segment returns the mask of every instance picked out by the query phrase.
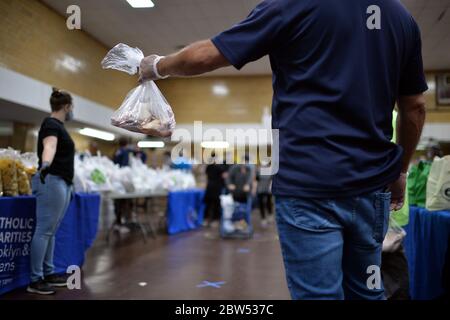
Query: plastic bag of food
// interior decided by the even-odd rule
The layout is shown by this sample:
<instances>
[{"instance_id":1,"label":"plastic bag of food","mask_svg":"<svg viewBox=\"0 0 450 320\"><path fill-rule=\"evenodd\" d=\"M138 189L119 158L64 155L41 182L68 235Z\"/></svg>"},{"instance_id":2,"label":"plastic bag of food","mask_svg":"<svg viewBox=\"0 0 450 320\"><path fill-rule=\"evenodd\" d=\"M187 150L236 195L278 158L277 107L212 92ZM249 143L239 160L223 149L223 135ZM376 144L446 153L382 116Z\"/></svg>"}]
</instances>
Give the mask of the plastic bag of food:
<instances>
[{"instance_id":1,"label":"plastic bag of food","mask_svg":"<svg viewBox=\"0 0 450 320\"><path fill-rule=\"evenodd\" d=\"M119 109L113 115L111 119L112 125L129 130L128 131L150 133L151 135L164 136L169 136L175 127L175 118L170 106L153 81L147 81L131 91L127 96Z\"/></svg>"},{"instance_id":2,"label":"plastic bag of food","mask_svg":"<svg viewBox=\"0 0 450 320\"><path fill-rule=\"evenodd\" d=\"M4 196L3 195L3 189L2 176L0 171L0 197Z\"/></svg>"},{"instance_id":3,"label":"plastic bag of food","mask_svg":"<svg viewBox=\"0 0 450 320\"><path fill-rule=\"evenodd\" d=\"M102 171L97 168L91 172L90 179L97 185L102 185L106 184L107 180L106 176L105 175Z\"/></svg>"},{"instance_id":4,"label":"plastic bag of food","mask_svg":"<svg viewBox=\"0 0 450 320\"><path fill-rule=\"evenodd\" d=\"M389 220L389 225L388 230L384 239L382 246L382 251L385 252L393 252L397 251L400 247L403 241L403 240L406 236L406 231L396 222L391 213Z\"/></svg>"},{"instance_id":5,"label":"plastic bag of food","mask_svg":"<svg viewBox=\"0 0 450 320\"><path fill-rule=\"evenodd\" d=\"M25 170L30 179L35 174L36 174L38 166L38 158L37 154L32 152L27 152L29 153L24 153L20 155L20 159L22 163L25 168Z\"/></svg>"},{"instance_id":6,"label":"plastic bag of food","mask_svg":"<svg viewBox=\"0 0 450 320\"><path fill-rule=\"evenodd\" d=\"M3 191L4 196L18 196L19 194L17 176L16 160L18 159L17 151L10 149L5 149L0 151L0 174L2 175Z\"/></svg>"},{"instance_id":7,"label":"plastic bag of food","mask_svg":"<svg viewBox=\"0 0 450 320\"><path fill-rule=\"evenodd\" d=\"M17 160L16 161L17 180L18 186L18 191L20 195L30 195L32 194L30 181L24 165L21 161Z\"/></svg>"},{"instance_id":8,"label":"plastic bag of food","mask_svg":"<svg viewBox=\"0 0 450 320\"><path fill-rule=\"evenodd\" d=\"M36 153L29 152L19 155L20 161L16 161L19 195L32 195L31 183L31 179L34 174L36 174L38 165L38 158Z\"/></svg>"},{"instance_id":9,"label":"plastic bag of food","mask_svg":"<svg viewBox=\"0 0 450 320\"><path fill-rule=\"evenodd\" d=\"M434 160L431 166L430 171L427 182L426 189L426 208L431 211L446 210L450 209L450 156L446 156L441 158L437 157Z\"/></svg>"},{"instance_id":10,"label":"plastic bag of food","mask_svg":"<svg viewBox=\"0 0 450 320\"><path fill-rule=\"evenodd\" d=\"M176 124L173 112L169 104L153 81L145 81L136 88L130 91L123 102L121 106L113 115L111 119L112 125L132 131L144 133L156 136L169 136L175 127ZM136 48L132 48L124 44L118 44L108 52L102 62L103 69L113 69L125 72L131 75L136 74L141 61L144 57L142 51Z\"/></svg>"}]
</instances>

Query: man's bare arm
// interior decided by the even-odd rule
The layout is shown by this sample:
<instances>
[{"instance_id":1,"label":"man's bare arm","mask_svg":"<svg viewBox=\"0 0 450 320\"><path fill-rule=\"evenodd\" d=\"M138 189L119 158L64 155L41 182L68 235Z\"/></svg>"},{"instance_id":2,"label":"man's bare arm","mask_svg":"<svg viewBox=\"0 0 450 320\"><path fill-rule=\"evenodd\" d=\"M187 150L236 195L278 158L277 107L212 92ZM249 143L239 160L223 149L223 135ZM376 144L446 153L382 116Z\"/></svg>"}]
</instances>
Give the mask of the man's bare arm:
<instances>
[{"instance_id":1,"label":"man's bare arm","mask_svg":"<svg viewBox=\"0 0 450 320\"><path fill-rule=\"evenodd\" d=\"M154 80L169 76L175 76L180 77L200 75L204 73L213 71L220 68L231 65L228 61L216 47L211 40L204 40L202 41L196 42L173 54L163 57L159 57L154 55L144 58L141 64L140 70L141 80Z\"/></svg>"},{"instance_id":2,"label":"man's bare arm","mask_svg":"<svg viewBox=\"0 0 450 320\"><path fill-rule=\"evenodd\" d=\"M423 93L418 95L410 96L403 96L398 99L398 107L399 111L397 119L397 143L403 148L404 152L402 166L402 172L406 174L410 162L420 139L425 120L426 113L425 100Z\"/></svg>"},{"instance_id":3,"label":"man's bare arm","mask_svg":"<svg viewBox=\"0 0 450 320\"><path fill-rule=\"evenodd\" d=\"M424 124L426 112L425 105L425 100L423 94L411 96L403 96L398 99L398 105L399 111L397 119L397 143L403 148L404 152L402 162L402 170L399 178L389 186L389 190L391 193L391 210L399 210L403 207L405 194L407 173L410 162L418 144Z\"/></svg>"}]
</instances>

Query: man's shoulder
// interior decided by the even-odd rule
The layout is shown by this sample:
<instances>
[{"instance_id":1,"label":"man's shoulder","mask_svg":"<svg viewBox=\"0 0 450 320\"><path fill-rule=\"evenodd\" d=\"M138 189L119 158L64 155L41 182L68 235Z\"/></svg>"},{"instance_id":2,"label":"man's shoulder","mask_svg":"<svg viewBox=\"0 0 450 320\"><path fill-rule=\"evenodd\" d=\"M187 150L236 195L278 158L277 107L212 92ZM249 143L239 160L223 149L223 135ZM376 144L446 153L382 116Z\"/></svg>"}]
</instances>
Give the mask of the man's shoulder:
<instances>
[{"instance_id":1,"label":"man's shoulder","mask_svg":"<svg viewBox=\"0 0 450 320\"><path fill-rule=\"evenodd\" d=\"M55 129L60 130L64 127L63 126L57 119L50 117L48 117L44 119L41 126L42 129Z\"/></svg>"}]
</instances>

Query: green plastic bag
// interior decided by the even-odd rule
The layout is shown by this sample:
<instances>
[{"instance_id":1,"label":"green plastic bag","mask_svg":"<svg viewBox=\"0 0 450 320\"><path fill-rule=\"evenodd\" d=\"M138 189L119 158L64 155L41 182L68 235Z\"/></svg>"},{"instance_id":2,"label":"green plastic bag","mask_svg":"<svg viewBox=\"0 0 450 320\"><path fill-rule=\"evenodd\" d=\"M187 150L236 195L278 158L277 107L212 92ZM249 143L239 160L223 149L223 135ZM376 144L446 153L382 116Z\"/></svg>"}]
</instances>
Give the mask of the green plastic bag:
<instances>
[{"instance_id":1,"label":"green plastic bag","mask_svg":"<svg viewBox=\"0 0 450 320\"><path fill-rule=\"evenodd\" d=\"M406 190L405 194L404 204L402 208L401 209L396 211L392 211L390 216L395 222L398 226L402 227L408 224L409 222L409 198L408 193ZM408 189L408 185L407 183L406 189L407 191Z\"/></svg>"},{"instance_id":2,"label":"green plastic bag","mask_svg":"<svg viewBox=\"0 0 450 320\"><path fill-rule=\"evenodd\" d=\"M431 167L431 162L425 161L420 161L418 164L413 166L410 171L408 178L408 187L409 201L410 205L413 205L421 207L425 207L426 201L426 190L427 182Z\"/></svg>"},{"instance_id":3,"label":"green plastic bag","mask_svg":"<svg viewBox=\"0 0 450 320\"><path fill-rule=\"evenodd\" d=\"M399 210L391 212L390 217L389 229L393 228L395 224L399 227L406 226L409 222L409 205L408 186L408 182L407 180L406 186L404 203L403 207ZM396 134L396 130L397 118L398 114L394 109L393 116L393 133L392 142L396 143L397 139Z\"/></svg>"},{"instance_id":4,"label":"green plastic bag","mask_svg":"<svg viewBox=\"0 0 450 320\"><path fill-rule=\"evenodd\" d=\"M91 180L97 185L102 185L106 183L106 177L103 172L98 169L94 169L91 174Z\"/></svg>"}]
</instances>

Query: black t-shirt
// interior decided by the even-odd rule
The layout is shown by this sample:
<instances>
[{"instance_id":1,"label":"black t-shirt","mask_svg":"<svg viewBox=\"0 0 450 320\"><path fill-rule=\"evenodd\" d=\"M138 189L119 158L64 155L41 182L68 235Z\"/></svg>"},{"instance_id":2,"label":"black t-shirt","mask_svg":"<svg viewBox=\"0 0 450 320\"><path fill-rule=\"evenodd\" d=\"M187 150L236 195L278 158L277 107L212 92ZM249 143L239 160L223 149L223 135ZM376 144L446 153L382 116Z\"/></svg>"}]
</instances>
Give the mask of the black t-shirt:
<instances>
[{"instance_id":1,"label":"black t-shirt","mask_svg":"<svg viewBox=\"0 0 450 320\"><path fill-rule=\"evenodd\" d=\"M42 164L43 140L50 136L55 136L58 140L56 152L54 159L50 167L49 173L53 175L59 176L65 180L69 185L72 184L74 173L74 166L75 146L72 139L66 130L63 123L55 118L48 117L43 122L40 129L38 137L38 146L39 168Z\"/></svg>"}]
</instances>

